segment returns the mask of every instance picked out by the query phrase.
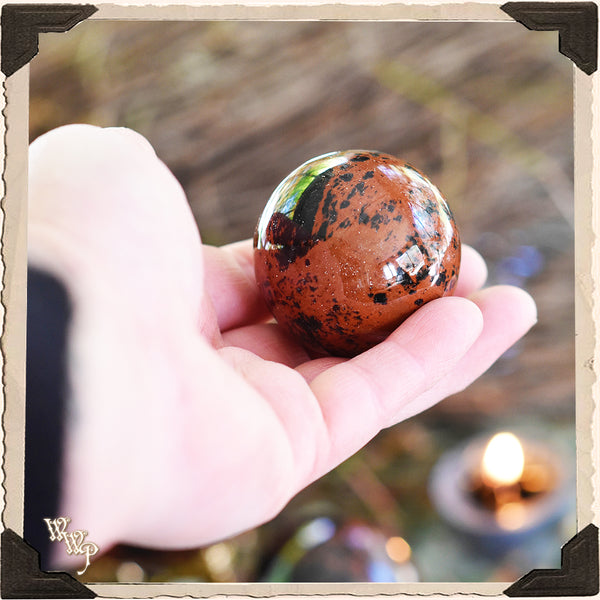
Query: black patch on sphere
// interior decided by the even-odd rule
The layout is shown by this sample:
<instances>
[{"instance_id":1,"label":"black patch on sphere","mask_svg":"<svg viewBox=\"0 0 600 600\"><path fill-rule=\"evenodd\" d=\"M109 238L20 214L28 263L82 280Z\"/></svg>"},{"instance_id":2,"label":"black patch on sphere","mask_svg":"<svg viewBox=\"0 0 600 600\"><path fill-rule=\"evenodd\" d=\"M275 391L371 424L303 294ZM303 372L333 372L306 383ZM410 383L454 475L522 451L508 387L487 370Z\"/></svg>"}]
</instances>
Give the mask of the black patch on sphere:
<instances>
[{"instance_id":1,"label":"black patch on sphere","mask_svg":"<svg viewBox=\"0 0 600 600\"><path fill-rule=\"evenodd\" d=\"M305 331L310 333L321 330L322 326L321 322L315 317L302 314L298 317L294 319L294 323L295 323Z\"/></svg>"},{"instance_id":2,"label":"black patch on sphere","mask_svg":"<svg viewBox=\"0 0 600 600\"><path fill-rule=\"evenodd\" d=\"M325 171L315 178L307 187L302 194L295 209L293 217L293 221L304 228L309 232L312 232L317 212L323 200L324 192L326 187L333 175L333 167Z\"/></svg>"},{"instance_id":3,"label":"black patch on sphere","mask_svg":"<svg viewBox=\"0 0 600 600\"><path fill-rule=\"evenodd\" d=\"M371 228L375 229L378 232L379 228L383 221L383 217L378 213L376 213L371 219Z\"/></svg>"},{"instance_id":4,"label":"black patch on sphere","mask_svg":"<svg viewBox=\"0 0 600 600\"><path fill-rule=\"evenodd\" d=\"M367 224L369 221L369 216L366 214L364 205L363 207L362 205L358 220L360 224Z\"/></svg>"}]
</instances>

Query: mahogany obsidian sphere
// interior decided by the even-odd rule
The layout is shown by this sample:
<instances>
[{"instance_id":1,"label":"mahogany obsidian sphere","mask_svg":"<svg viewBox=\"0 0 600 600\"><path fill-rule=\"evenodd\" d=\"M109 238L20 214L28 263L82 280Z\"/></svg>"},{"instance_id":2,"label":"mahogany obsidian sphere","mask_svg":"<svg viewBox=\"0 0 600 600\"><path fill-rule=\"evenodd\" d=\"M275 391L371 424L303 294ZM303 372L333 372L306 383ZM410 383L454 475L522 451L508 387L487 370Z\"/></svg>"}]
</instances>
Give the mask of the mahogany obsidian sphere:
<instances>
[{"instance_id":1,"label":"mahogany obsidian sphere","mask_svg":"<svg viewBox=\"0 0 600 600\"><path fill-rule=\"evenodd\" d=\"M254 238L254 258L256 279L267 303L278 323L294 334L314 353L353 356L382 341L404 320L426 302L452 293L458 276L460 257L459 234L449 207L435 186L418 170L393 156L373 151L350 150L326 154L307 161L287 176L273 192L259 220Z\"/></svg>"}]
</instances>

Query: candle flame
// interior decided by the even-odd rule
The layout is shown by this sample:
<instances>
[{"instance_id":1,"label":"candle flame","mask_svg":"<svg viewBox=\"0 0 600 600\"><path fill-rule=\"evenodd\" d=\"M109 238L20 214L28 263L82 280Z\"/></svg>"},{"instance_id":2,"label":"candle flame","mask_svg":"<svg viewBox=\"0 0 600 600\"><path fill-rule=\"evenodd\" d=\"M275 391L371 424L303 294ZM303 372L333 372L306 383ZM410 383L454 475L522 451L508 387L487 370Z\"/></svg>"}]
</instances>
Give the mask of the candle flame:
<instances>
[{"instance_id":1,"label":"candle flame","mask_svg":"<svg viewBox=\"0 0 600 600\"><path fill-rule=\"evenodd\" d=\"M491 438L485 450L482 461L482 470L484 478L492 485L510 485L516 483L520 478L523 472L524 466L524 454L522 446L517 437L511 433L507 432L503 432L497 434Z\"/></svg>"}]
</instances>

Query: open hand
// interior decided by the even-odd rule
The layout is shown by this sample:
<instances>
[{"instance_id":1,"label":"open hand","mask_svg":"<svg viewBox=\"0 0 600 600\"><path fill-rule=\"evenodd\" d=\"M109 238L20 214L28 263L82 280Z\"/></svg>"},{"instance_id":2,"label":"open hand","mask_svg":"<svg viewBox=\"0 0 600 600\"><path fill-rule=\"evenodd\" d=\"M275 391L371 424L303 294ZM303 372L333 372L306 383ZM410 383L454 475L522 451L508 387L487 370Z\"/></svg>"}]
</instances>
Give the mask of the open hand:
<instances>
[{"instance_id":1,"label":"open hand","mask_svg":"<svg viewBox=\"0 0 600 600\"><path fill-rule=\"evenodd\" d=\"M30 150L29 246L31 263L64 280L74 305L70 350L71 408L67 428L62 509L104 551L117 542L175 549L204 545L252 528L274 517L297 492L356 452L381 430L422 411L470 384L536 322L535 303L524 291L506 285L480 289L486 278L485 262L473 249L463 244L461 272L455 296L438 299L423 306L382 343L352 359L326 358L313 359L271 319L255 283L250 240L218 248L202 245L189 205L179 184L143 137L127 129L74 125L57 129L34 141Z\"/></svg>"}]
</instances>

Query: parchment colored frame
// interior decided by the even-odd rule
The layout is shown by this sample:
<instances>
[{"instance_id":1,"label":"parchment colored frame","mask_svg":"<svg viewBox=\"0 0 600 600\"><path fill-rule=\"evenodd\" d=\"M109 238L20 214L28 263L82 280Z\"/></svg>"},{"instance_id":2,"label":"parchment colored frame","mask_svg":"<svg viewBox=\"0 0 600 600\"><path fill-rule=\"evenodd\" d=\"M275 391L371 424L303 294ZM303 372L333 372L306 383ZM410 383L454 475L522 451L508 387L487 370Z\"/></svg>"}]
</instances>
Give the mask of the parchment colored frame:
<instances>
[{"instance_id":1,"label":"parchment colored frame","mask_svg":"<svg viewBox=\"0 0 600 600\"><path fill-rule=\"evenodd\" d=\"M600 341L596 333L600 320L600 246L598 237L600 229L600 75L597 69L590 74L573 65L575 174L575 295L577 480L577 534L563 549L562 569L533 571L516 584L503 583L306 584L204 584L200 583L128 584L85 584L69 592L20 593L4 584L9 574L2 573L2 597L99 597L122 598L175 597L274 597L319 595L346 596L426 596L434 598L457 594L463 597L587 596L598 594L597 580L587 587L558 589L555 582L580 576L589 577L590 568L598 579L598 551L600 435L599 397ZM22 554L24 469L26 286L27 226L27 163L29 92L29 67L27 63L8 77L0 73L3 94L0 98L3 170L0 212L1 250L0 357L2 369L3 508L1 557L3 570L16 564L35 571L35 555ZM335 2L311 0L274 4L264 0L216 0L173 5L159 0L148 6L141 0L128 0L114 3L92 2L97 9L89 20L345 20L368 21L455 21L500 22L519 20L501 8L502 4L490 1L460 3L441 0L419 3L406 0L402 3L362 0ZM521 20L529 28L560 30L562 44L572 33L568 27L557 27L552 23L532 25ZM527 2L521 7L560 5L575 9L584 2L557 3Z\"/></svg>"}]
</instances>

